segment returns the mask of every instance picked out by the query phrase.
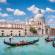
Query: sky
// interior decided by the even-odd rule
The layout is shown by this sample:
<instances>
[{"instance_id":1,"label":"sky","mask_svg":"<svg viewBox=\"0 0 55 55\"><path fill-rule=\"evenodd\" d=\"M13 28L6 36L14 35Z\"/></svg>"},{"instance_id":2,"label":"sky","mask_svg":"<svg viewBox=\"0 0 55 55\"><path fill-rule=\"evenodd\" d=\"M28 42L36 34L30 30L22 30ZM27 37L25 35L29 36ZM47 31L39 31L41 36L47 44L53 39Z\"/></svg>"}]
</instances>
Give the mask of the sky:
<instances>
[{"instance_id":1,"label":"sky","mask_svg":"<svg viewBox=\"0 0 55 55\"><path fill-rule=\"evenodd\" d=\"M46 21L50 26L55 27L55 0L0 0L0 21L3 21L1 22L6 21L10 21L8 20L17 22L21 20L22 21L26 21L24 20L31 19L29 18L38 14L37 10L38 11L40 9L44 16Z\"/></svg>"}]
</instances>

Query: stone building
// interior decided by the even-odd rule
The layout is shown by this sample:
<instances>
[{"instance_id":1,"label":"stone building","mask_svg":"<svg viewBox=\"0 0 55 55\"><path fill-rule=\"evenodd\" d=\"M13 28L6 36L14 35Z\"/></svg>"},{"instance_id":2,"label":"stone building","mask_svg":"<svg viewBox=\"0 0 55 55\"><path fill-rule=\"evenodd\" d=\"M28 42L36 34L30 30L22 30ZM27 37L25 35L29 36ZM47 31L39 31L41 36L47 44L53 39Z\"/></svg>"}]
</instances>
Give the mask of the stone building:
<instances>
[{"instance_id":1,"label":"stone building","mask_svg":"<svg viewBox=\"0 0 55 55\"><path fill-rule=\"evenodd\" d=\"M44 35L49 34L49 28L47 24L45 22L45 18L43 14L42 14L40 10L39 9L39 13L34 17L29 20L29 23L31 27L35 27L36 31L37 29L37 34L40 35Z\"/></svg>"},{"instance_id":2,"label":"stone building","mask_svg":"<svg viewBox=\"0 0 55 55\"><path fill-rule=\"evenodd\" d=\"M19 24L7 23L0 23L0 36L24 36L25 24Z\"/></svg>"},{"instance_id":3,"label":"stone building","mask_svg":"<svg viewBox=\"0 0 55 55\"><path fill-rule=\"evenodd\" d=\"M0 36L23 36L28 35L29 37L31 33L32 34L29 29L31 28L29 27L34 27L37 31L37 33L35 34L40 35L45 35L49 33L48 29L50 28L46 25L44 16L39 9L39 13L35 16L34 17L29 19L27 22L23 23L11 23L7 22L9 23L5 22L0 22Z\"/></svg>"},{"instance_id":4,"label":"stone building","mask_svg":"<svg viewBox=\"0 0 55 55\"><path fill-rule=\"evenodd\" d=\"M51 36L55 36L55 28L50 28L50 32L49 35Z\"/></svg>"}]
</instances>

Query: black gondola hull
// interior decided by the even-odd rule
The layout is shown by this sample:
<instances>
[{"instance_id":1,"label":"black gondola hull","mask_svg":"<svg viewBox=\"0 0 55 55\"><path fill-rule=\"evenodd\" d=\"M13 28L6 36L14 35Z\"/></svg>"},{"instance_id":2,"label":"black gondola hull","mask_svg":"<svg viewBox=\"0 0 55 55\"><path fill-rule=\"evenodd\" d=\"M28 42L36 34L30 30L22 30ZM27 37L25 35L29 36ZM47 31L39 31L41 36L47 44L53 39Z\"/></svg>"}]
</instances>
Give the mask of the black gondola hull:
<instances>
[{"instance_id":1,"label":"black gondola hull","mask_svg":"<svg viewBox=\"0 0 55 55\"><path fill-rule=\"evenodd\" d=\"M20 42L16 43L14 43L6 42L4 39L4 44L12 46L19 46L30 45L35 43L39 41L39 40L40 39L36 40L24 43L18 43Z\"/></svg>"}]
</instances>

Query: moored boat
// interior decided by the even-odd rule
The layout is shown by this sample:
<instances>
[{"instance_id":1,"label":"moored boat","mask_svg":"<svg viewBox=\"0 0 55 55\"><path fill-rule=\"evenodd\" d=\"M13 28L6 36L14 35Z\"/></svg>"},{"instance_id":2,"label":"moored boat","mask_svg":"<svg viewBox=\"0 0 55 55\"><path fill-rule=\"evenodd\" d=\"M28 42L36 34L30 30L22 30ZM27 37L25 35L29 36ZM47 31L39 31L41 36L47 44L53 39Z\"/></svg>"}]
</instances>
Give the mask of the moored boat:
<instances>
[{"instance_id":1,"label":"moored boat","mask_svg":"<svg viewBox=\"0 0 55 55\"><path fill-rule=\"evenodd\" d=\"M55 41L53 41L52 44L53 47L55 47Z\"/></svg>"},{"instance_id":2,"label":"moored boat","mask_svg":"<svg viewBox=\"0 0 55 55\"><path fill-rule=\"evenodd\" d=\"M49 42L53 41L55 37L49 37L45 38L46 41Z\"/></svg>"},{"instance_id":3,"label":"moored boat","mask_svg":"<svg viewBox=\"0 0 55 55\"><path fill-rule=\"evenodd\" d=\"M4 44L12 46L19 46L30 45L35 43L39 41L39 39L31 41L27 42L25 41L15 42L17 43L8 42L4 40Z\"/></svg>"}]
</instances>

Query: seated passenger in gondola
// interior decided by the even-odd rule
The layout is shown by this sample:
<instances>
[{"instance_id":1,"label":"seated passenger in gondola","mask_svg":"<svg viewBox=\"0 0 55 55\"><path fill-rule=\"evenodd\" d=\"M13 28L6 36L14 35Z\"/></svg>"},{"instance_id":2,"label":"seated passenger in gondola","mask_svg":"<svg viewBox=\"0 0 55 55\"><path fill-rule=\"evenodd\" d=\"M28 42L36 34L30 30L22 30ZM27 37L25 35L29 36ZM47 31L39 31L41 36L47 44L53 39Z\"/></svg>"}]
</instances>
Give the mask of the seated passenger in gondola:
<instances>
[{"instance_id":1,"label":"seated passenger in gondola","mask_svg":"<svg viewBox=\"0 0 55 55\"><path fill-rule=\"evenodd\" d=\"M20 43L24 44L28 42L25 41L24 40L20 41Z\"/></svg>"}]
</instances>

